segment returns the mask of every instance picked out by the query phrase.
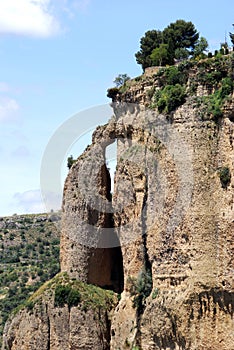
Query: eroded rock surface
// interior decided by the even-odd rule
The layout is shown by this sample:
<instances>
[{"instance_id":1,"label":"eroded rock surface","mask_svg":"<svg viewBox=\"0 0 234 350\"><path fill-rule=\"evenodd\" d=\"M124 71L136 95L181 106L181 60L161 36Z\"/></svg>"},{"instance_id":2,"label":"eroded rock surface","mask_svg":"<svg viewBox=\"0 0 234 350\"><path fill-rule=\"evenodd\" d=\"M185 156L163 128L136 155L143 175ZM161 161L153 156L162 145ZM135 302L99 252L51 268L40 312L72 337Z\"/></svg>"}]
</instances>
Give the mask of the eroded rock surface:
<instances>
[{"instance_id":1,"label":"eroded rock surface","mask_svg":"<svg viewBox=\"0 0 234 350\"><path fill-rule=\"evenodd\" d=\"M61 267L71 278L112 290L122 295L112 315L107 350L128 349L159 350L179 349L188 350L229 350L234 348L233 298L234 186L234 150L233 95L227 100L222 118L214 118L190 96L175 112L165 115L154 109L147 109L150 103L148 91L153 84L156 89L160 86L156 77L149 78L145 81L134 85L115 99L114 107L115 115L107 125L98 128L93 135L93 142L71 168L65 183L63 202L63 216L61 246ZM28 332L34 334L43 345L39 349L53 349L57 346L55 326L51 332L50 347L46 347L43 333L48 334L48 322L37 316L37 307L30 314L24 310L6 327L5 338L10 350L34 349L34 345L22 346L22 340ZM92 332L83 343L86 329L90 327L92 315L87 311L87 320L79 308L73 308L74 327L67 328L69 323L68 310L64 309L61 314L65 328L58 332L69 337L71 349L90 349L89 340L95 339L95 349L104 349L101 341ZM105 157L106 147L117 140L118 146L114 193L110 191L110 177ZM214 91L201 83L197 88L195 97L207 96ZM58 311L48 306L48 311L43 311L47 318L58 319ZM21 323L36 324L34 333L25 326ZM105 322L101 315L94 324ZM193 68L191 78L197 74ZM68 349L67 342L62 349Z\"/></svg>"}]
</instances>

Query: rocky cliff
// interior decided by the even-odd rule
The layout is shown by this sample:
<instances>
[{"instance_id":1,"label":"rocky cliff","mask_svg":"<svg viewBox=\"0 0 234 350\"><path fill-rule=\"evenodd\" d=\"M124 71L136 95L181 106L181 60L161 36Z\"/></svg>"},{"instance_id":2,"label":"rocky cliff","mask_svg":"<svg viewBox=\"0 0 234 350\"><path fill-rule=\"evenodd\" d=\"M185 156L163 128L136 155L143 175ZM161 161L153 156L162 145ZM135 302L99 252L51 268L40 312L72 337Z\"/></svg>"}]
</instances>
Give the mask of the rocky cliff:
<instances>
[{"instance_id":1,"label":"rocky cliff","mask_svg":"<svg viewBox=\"0 0 234 350\"><path fill-rule=\"evenodd\" d=\"M5 328L3 349L91 349L91 342L95 349L120 349L167 350L172 349L195 350L229 350L234 348L233 315L234 304L233 291L234 177L234 132L233 57L229 56L162 69L153 75L140 77L131 81L112 96L114 115L108 124L97 128L93 136L93 142L71 168L64 186L62 231L61 242L61 269L70 281L78 281L88 288L93 285L100 287L106 297L109 289L114 292L112 300L94 312L88 305L84 314L82 298L69 308L69 301L65 300L63 308L56 306L56 287L50 289L50 300L42 297L39 311L37 302L29 311L26 307L9 321ZM106 162L106 148L116 140L118 149L114 192L111 193L110 176ZM114 297L115 293L121 294L118 303ZM70 339L62 343L62 338Z\"/></svg>"}]
</instances>

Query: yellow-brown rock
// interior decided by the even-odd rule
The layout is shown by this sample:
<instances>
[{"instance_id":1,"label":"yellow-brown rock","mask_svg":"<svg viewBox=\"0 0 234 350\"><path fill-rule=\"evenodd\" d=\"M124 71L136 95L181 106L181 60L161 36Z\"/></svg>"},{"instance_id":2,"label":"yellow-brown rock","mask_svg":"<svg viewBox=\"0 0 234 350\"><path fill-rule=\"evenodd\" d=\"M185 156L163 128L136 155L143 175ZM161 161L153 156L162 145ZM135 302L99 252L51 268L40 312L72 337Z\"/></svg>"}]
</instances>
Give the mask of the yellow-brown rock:
<instances>
[{"instance_id":1,"label":"yellow-brown rock","mask_svg":"<svg viewBox=\"0 0 234 350\"><path fill-rule=\"evenodd\" d=\"M106 349L117 350L132 349L155 350L234 350L234 325L233 321L234 301L233 251L234 245L234 96L230 94L223 105L222 112L213 109L211 97L220 89L221 80L212 86L204 83L201 66L207 63L202 62L188 71L185 101L171 112L159 113L151 90L155 92L161 88L165 76L159 72L157 76L147 76L136 82L130 82L128 89L117 96L113 105L115 115L108 124L95 130L93 142L71 168L65 183L63 202L63 217L61 247L61 269L71 278L96 285L104 289L110 289L122 295L117 306L113 306ZM65 307L60 313L63 329L54 323L48 347L44 344L48 339L48 322L59 319L59 311L49 304L47 310L42 302L43 313L39 315L38 306L30 312L23 310L5 327L5 350L34 350L37 341L37 349L91 349L91 342L95 340L93 349L103 349L103 338L98 341L97 332L91 332L97 325L105 323L103 313L93 322L93 313L88 309L84 315L78 307L74 307L70 315ZM118 148L114 193L110 193L110 177L105 158L106 147L117 140ZM230 76L231 68L228 58L222 65L224 77ZM62 334L70 339L62 348L57 338ZM212 62L209 74L213 72L216 66Z\"/></svg>"}]
</instances>

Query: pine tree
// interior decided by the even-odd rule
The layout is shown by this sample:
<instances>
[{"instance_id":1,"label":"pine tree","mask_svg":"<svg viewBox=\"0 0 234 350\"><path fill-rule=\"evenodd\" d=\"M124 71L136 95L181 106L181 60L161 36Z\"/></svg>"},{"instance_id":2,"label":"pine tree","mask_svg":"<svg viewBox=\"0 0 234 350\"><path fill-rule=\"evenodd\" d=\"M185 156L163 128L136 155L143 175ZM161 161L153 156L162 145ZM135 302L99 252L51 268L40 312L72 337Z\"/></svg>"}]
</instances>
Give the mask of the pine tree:
<instances>
[{"instance_id":1,"label":"pine tree","mask_svg":"<svg viewBox=\"0 0 234 350\"><path fill-rule=\"evenodd\" d=\"M230 37L233 47L234 47L234 33L229 33Z\"/></svg>"},{"instance_id":2,"label":"pine tree","mask_svg":"<svg viewBox=\"0 0 234 350\"><path fill-rule=\"evenodd\" d=\"M234 48L234 33L229 32L230 38L233 46ZM231 25L234 27L234 24Z\"/></svg>"}]
</instances>

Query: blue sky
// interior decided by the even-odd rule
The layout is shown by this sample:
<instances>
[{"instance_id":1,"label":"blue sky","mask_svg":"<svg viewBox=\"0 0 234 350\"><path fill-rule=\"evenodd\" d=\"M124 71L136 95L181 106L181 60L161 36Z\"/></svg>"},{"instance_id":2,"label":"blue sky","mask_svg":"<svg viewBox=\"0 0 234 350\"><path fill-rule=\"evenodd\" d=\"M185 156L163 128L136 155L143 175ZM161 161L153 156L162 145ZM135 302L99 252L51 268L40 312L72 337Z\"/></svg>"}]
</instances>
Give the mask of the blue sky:
<instances>
[{"instance_id":1,"label":"blue sky","mask_svg":"<svg viewBox=\"0 0 234 350\"><path fill-rule=\"evenodd\" d=\"M48 142L58 127L74 114L91 107L108 103L106 92L107 88L113 85L114 78L120 73L126 73L133 77L141 74L141 67L136 64L134 54L138 51L140 39L148 29L162 29L178 19L192 21L201 35L207 38L211 50L217 49L224 40L226 32L232 31L234 3L230 0L215 2L210 0L190 2L183 0L154 0L136 1L71 0L0 0L0 60L1 64L0 85L0 149L1 161L0 184L0 216L18 213L40 212L45 210L40 195L40 173L41 161ZM66 166L60 171L63 175ZM83 139L82 148L86 144ZM84 122L81 117L80 123Z\"/></svg>"}]
</instances>

